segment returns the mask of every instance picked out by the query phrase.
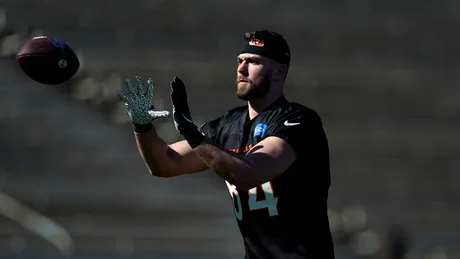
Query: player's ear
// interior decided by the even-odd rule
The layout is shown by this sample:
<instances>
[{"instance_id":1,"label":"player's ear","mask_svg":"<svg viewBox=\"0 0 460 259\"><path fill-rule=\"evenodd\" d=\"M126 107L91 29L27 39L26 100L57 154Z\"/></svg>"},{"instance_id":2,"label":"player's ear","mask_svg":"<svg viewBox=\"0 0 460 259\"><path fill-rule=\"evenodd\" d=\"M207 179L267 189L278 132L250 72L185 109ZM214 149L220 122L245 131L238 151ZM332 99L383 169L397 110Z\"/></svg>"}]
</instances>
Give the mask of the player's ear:
<instances>
[{"instance_id":1,"label":"player's ear","mask_svg":"<svg viewBox=\"0 0 460 259\"><path fill-rule=\"evenodd\" d=\"M288 69L287 65L283 64L278 64L275 69L274 78L277 80L275 81L283 80L287 77L286 76Z\"/></svg>"}]
</instances>

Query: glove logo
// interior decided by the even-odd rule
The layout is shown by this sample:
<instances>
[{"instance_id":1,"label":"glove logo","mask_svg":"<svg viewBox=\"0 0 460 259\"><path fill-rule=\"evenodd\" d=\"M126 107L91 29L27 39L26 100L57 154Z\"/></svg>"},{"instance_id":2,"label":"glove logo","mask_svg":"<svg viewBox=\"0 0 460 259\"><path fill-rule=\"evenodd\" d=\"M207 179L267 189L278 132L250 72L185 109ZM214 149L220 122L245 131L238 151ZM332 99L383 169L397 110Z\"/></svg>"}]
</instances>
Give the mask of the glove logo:
<instances>
[{"instance_id":1,"label":"glove logo","mask_svg":"<svg viewBox=\"0 0 460 259\"><path fill-rule=\"evenodd\" d=\"M252 136L257 137L263 138L265 133L267 129L267 125L262 123L258 123L260 124L257 124L254 131L254 135Z\"/></svg>"}]
</instances>

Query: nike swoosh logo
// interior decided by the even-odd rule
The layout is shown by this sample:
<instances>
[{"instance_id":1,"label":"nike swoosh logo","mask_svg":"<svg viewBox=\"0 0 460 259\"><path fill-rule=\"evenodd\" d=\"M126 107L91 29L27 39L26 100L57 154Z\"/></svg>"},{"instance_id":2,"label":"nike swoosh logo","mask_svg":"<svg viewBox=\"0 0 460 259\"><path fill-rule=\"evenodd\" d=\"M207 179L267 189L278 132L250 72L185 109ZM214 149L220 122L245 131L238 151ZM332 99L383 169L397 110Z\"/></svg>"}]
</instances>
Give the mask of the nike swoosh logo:
<instances>
[{"instance_id":1,"label":"nike swoosh logo","mask_svg":"<svg viewBox=\"0 0 460 259\"><path fill-rule=\"evenodd\" d=\"M287 119L284 123L285 126L293 126L300 125L300 123L292 123L288 122L288 121Z\"/></svg>"},{"instance_id":2,"label":"nike swoosh logo","mask_svg":"<svg viewBox=\"0 0 460 259\"><path fill-rule=\"evenodd\" d=\"M183 118L190 123L193 123L193 121L189 119L184 115L182 113Z\"/></svg>"}]
</instances>

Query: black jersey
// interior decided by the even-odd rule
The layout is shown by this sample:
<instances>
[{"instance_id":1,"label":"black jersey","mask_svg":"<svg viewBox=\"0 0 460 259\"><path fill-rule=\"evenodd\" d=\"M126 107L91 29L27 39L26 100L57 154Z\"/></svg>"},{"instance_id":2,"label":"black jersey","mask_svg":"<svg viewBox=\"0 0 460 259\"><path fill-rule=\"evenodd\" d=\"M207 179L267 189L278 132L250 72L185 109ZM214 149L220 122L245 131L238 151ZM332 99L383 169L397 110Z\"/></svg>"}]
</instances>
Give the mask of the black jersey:
<instances>
[{"instance_id":1,"label":"black jersey","mask_svg":"<svg viewBox=\"0 0 460 259\"><path fill-rule=\"evenodd\" d=\"M226 184L233 199L235 213L244 241L247 259L298 259L302 258L311 259L334 259L334 251L327 214L327 202L330 183L329 158L329 151L327 139L323 129L321 119L315 111L299 104L288 102L283 96L250 121L247 106L238 107L227 112L222 116L203 125L200 130L219 145L234 152L246 152L263 139L272 136L281 138L288 142L296 153L296 160L282 175L274 179L248 191L241 190L226 181Z\"/></svg>"}]
</instances>

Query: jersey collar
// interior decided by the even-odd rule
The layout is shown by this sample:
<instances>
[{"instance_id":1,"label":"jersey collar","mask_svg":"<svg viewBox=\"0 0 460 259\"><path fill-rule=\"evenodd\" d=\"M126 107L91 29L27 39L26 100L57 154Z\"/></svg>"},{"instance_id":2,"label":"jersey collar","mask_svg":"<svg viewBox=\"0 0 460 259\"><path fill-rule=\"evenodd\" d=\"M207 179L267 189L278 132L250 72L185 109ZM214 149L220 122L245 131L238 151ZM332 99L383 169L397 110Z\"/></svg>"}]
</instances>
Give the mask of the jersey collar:
<instances>
[{"instance_id":1,"label":"jersey collar","mask_svg":"<svg viewBox=\"0 0 460 259\"><path fill-rule=\"evenodd\" d=\"M251 121L249 118L249 114L248 109L245 109L244 114L241 118L244 124L248 123L246 122L251 122L251 123L263 113L266 112L286 103L288 103L288 101L284 95L280 96L275 102L272 103L268 106L261 112L255 117Z\"/></svg>"},{"instance_id":2,"label":"jersey collar","mask_svg":"<svg viewBox=\"0 0 460 259\"><path fill-rule=\"evenodd\" d=\"M285 96L283 95L280 97L279 97L276 101L272 103L263 110L263 112L267 111L284 104L288 102Z\"/></svg>"}]
</instances>

